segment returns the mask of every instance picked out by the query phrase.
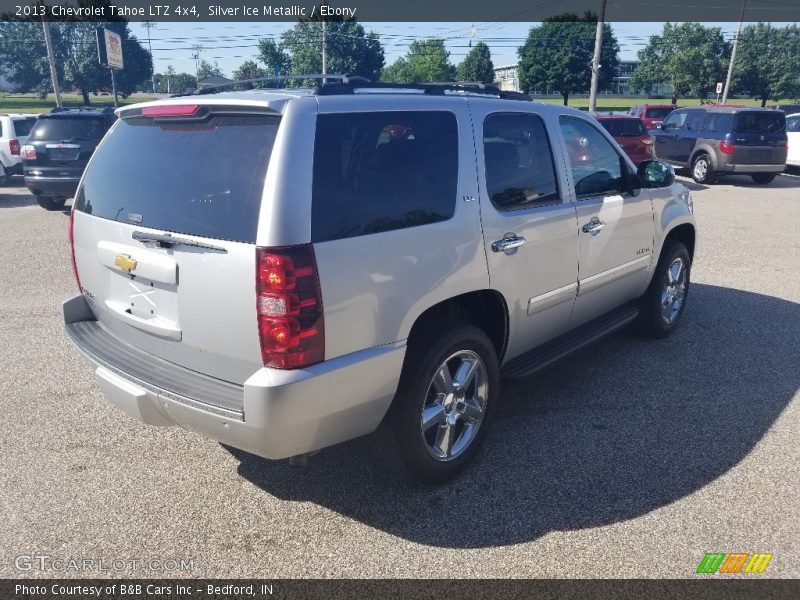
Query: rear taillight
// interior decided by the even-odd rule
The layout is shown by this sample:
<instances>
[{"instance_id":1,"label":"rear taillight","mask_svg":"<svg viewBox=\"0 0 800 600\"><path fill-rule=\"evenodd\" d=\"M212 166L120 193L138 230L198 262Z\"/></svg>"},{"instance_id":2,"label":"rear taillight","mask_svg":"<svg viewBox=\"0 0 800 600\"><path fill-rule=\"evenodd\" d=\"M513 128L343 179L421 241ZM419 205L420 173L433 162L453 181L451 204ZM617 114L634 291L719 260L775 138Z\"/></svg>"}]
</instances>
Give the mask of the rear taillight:
<instances>
[{"instance_id":1,"label":"rear taillight","mask_svg":"<svg viewBox=\"0 0 800 600\"><path fill-rule=\"evenodd\" d=\"M22 159L27 160L35 160L37 157L36 150L34 146L29 144L27 144L21 147L21 155Z\"/></svg>"},{"instance_id":2,"label":"rear taillight","mask_svg":"<svg viewBox=\"0 0 800 600\"><path fill-rule=\"evenodd\" d=\"M734 143L726 140L720 140L719 147L721 153L725 154L730 155L734 154L735 148Z\"/></svg>"},{"instance_id":3,"label":"rear taillight","mask_svg":"<svg viewBox=\"0 0 800 600\"><path fill-rule=\"evenodd\" d=\"M647 137L642 138L642 142L646 145L650 146L651 144L652 146L654 142L654 138L649 136Z\"/></svg>"},{"instance_id":4,"label":"rear taillight","mask_svg":"<svg viewBox=\"0 0 800 600\"><path fill-rule=\"evenodd\" d=\"M263 364L268 367L287 369L304 367L324 360L324 322L320 287L314 252L311 244L274 248L257 248L256 280L258 325Z\"/></svg>"},{"instance_id":5,"label":"rear taillight","mask_svg":"<svg viewBox=\"0 0 800 600\"><path fill-rule=\"evenodd\" d=\"M9 139L9 148L10 154L16 156L20 155L20 145L18 139Z\"/></svg>"},{"instance_id":6,"label":"rear taillight","mask_svg":"<svg viewBox=\"0 0 800 600\"><path fill-rule=\"evenodd\" d=\"M74 203L70 212L69 225L69 239L71 262L73 272L78 288L79 292L83 292L76 264L74 244L74 224L75 206Z\"/></svg>"}]
</instances>

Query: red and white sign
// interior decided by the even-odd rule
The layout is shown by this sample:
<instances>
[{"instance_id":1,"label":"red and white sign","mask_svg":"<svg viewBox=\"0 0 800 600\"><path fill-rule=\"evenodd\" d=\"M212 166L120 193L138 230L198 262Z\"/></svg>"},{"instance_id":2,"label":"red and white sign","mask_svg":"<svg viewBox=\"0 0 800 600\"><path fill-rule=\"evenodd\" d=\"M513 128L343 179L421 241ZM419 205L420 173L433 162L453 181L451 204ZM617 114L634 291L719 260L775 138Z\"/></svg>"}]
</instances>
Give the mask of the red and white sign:
<instances>
[{"instance_id":1,"label":"red and white sign","mask_svg":"<svg viewBox=\"0 0 800 600\"><path fill-rule=\"evenodd\" d=\"M722 82L718 82L716 85L716 92L717 94L721 94L723 90L723 84Z\"/></svg>"},{"instance_id":2,"label":"red and white sign","mask_svg":"<svg viewBox=\"0 0 800 600\"><path fill-rule=\"evenodd\" d=\"M123 60L123 50L121 37L117 34L106 29L102 29L102 36L98 35L98 44L100 46L100 63L115 69L122 69L124 65Z\"/></svg>"}]
</instances>

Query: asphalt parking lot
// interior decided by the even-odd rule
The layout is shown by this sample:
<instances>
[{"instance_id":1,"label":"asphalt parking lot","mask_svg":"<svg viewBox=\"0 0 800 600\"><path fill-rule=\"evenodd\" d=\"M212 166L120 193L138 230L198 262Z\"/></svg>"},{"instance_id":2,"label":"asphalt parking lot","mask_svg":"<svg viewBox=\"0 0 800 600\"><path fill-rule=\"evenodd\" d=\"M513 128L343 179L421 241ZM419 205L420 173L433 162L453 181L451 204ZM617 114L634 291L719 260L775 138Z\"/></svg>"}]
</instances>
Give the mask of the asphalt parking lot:
<instances>
[{"instance_id":1,"label":"asphalt parking lot","mask_svg":"<svg viewBox=\"0 0 800 600\"><path fill-rule=\"evenodd\" d=\"M800 175L782 175L767 187L756 186L746 177L729 177L710 187L692 184L700 236L683 326L669 339L653 342L622 332L517 385L506 384L494 427L476 466L448 486L419 488L396 483L372 461L368 444L360 440L318 453L304 470L229 449L181 429L145 427L102 398L90 369L63 335L59 302L75 291L69 258L66 213L42 210L16 179L0 190L0 339L2 345L0 435L0 576L251 577L691 577L706 552L769 552L775 555L763 576L800 578ZM108 571L42 570L32 555L64 560L104 560Z\"/></svg>"}]
</instances>

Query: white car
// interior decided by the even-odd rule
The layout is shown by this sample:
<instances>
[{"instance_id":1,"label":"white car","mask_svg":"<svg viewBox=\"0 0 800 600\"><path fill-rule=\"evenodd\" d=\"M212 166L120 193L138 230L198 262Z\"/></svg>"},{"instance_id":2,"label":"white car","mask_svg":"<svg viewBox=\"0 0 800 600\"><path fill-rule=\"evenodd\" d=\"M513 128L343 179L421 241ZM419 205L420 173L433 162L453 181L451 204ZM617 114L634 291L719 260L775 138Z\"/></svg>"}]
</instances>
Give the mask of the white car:
<instances>
[{"instance_id":1,"label":"white car","mask_svg":"<svg viewBox=\"0 0 800 600\"><path fill-rule=\"evenodd\" d=\"M786 165L796 167L800 167L800 113L795 113L786 117L786 128L788 144Z\"/></svg>"},{"instance_id":2,"label":"white car","mask_svg":"<svg viewBox=\"0 0 800 600\"><path fill-rule=\"evenodd\" d=\"M30 131L36 121L37 115L33 114L0 114L0 184L4 184L10 175L22 175L22 159L20 155L21 146L26 143Z\"/></svg>"}]
</instances>

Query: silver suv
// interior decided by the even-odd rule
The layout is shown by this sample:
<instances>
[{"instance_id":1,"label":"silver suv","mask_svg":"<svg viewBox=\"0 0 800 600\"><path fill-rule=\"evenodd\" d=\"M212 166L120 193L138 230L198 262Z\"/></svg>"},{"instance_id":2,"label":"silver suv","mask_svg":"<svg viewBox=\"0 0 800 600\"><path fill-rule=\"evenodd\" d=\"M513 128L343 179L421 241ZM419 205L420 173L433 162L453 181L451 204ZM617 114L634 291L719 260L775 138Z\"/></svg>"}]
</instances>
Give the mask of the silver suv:
<instances>
[{"instance_id":1,"label":"silver suv","mask_svg":"<svg viewBox=\"0 0 800 600\"><path fill-rule=\"evenodd\" d=\"M637 169L605 130L587 114L487 88L436 85L399 87L344 80L307 89L231 92L176 98L121 108L117 122L95 152L79 186L70 221L73 265L80 293L63 304L67 334L93 364L100 387L114 404L150 425L177 425L270 459L300 456L372 432L383 458L402 475L428 482L447 481L470 461L484 437L501 396L500 378L521 378L612 331L634 322L650 336L664 336L674 330L685 308L696 238L691 196L665 164L648 160Z\"/></svg>"}]
</instances>

